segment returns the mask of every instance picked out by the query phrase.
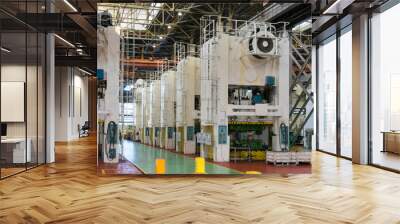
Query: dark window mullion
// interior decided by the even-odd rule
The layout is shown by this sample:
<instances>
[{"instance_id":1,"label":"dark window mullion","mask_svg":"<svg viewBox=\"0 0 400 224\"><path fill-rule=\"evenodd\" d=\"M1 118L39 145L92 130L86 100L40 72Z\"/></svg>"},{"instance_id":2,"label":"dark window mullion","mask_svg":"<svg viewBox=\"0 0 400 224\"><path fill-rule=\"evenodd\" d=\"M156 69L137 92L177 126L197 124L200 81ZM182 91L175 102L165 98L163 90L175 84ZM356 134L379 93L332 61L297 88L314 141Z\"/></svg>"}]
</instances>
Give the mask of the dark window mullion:
<instances>
[{"instance_id":1,"label":"dark window mullion","mask_svg":"<svg viewBox=\"0 0 400 224\"><path fill-rule=\"evenodd\" d=\"M43 135L44 141L44 163L47 163L47 147L48 143L47 138L47 124L48 126L47 117L47 86L48 88L47 81L48 77L47 58L47 48L48 38L48 34L46 31L44 34L44 57L43 55L44 63L44 70L42 68L42 72L45 71L44 72L44 77L42 80L42 82L44 78L44 137ZM45 13L48 13L48 9L49 3L47 0L45 0L44 5L45 3ZM42 78L43 76L43 72L42 74ZM60 90L61 92L61 87Z\"/></svg>"},{"instance_id":2,"label":"dark window mullion","mask_svg":"<svg viewBox=\"0 0 400 224\"><path fill-rule=\"evenodd\" d=\"M27 84L28 62L28 26L25 22L25 83L24 94L25 98L24 103L24 111L25 131L25 170L27 170L27 150L28 146L27 137L27 130L28 132L27 125ZM25 21L27 21L27 7L28 1L26 0L25 3Z\"/></svg>"},{"instance_id":3,"label":"dark window mullion","mask_svg":"<svg viewBox=\"0 0 400 224\"><path fill-rule=\"evenodd\" d=\"M316 55L316 65L315 69L316 75L316 97L317 95L316 104L316 111L315 109L316 117L316 149L320 150L319 149L319 45L316 45L316 51L315 49Z\"/></svg>"},{"instance_id":4,"label":"dark window mullion","mask_svg":"<svg viewBox=\"0 0 400 224\"><path fill-rule=\"evenodd\" d=\"M2 65L2 54L0 50L0 111L2 110L1 105L1 87L2 75L1 71ZM1 156L2 148L2 144L0 144L0 179L2 179L2 172L1 174L2 168ZM0 23L0 48L2 45L2 34L1 29L2 31L2 23ZM1 119L1 112L0 115L0 124L2 124Z\"/></svg>"},{"instance_id":5,"label":"dark window mullion","mask_svg":"<svg viewBox=\"0 0 400 224\"><path fill-rule=\"evenodd\" d=\"M336 38L336 152L337 156L341 157L341 116L340 112L341 112L340 108L341 98L341 91L340 87L341 81L341 65L340 60L341 62L340 55L340 40L341 32L339 28L340 27L337 27Z\"/></svg>"},{"instance_id":6,"label":"dark window mullion","mask_svg":"<svg viewBox=\"0 0 400 224\"><path fill-rule=\"evenodd\" d=\"M40 165L39 164L39 34L40 33L36 32L36 55L37 59L36 64L36 166ZM39 1L37 0L36 3L36 12L39 13L39 7L38 9Z\"/></svg>"},{"instance_id":7,"label":"dark window mullion","mask_svg":"<svg viewBox=\"0 0 400 224\"><path fill-rule=\"evenodd\" d=\"M368 46L367 61L368 68L367 71L367 86L368 84L367 91L368 92L367 99L367 104L368 112L367 117L368 121L367 128L368 135L367 139L368 143L367 149L368 147L368 164L373 164L373 160L372 129L372 82L371 84L372 78L372 65L371 61L372 53L372 28L371 30L372 22L371 24L372 16L372 11L368 11L368 19L367 42Z\"/></svg>"}]
</instances>

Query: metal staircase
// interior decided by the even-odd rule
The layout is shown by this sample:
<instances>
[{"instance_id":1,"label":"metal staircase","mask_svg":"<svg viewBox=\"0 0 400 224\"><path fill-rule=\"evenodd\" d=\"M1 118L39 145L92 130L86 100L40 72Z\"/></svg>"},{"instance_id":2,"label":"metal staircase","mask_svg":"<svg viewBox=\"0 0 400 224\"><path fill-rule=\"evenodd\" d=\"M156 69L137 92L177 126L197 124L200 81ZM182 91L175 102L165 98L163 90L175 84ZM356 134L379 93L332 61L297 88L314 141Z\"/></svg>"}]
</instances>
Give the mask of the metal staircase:
<instances>
[{"instance_id":1,"label":"metal staircase","mask_svg":"<svg viewBox=\"0 0 400 224\"><path fill-rule=\"evenodd\" d=\"M311 117L314 111L313 107L314 101L313 93L311 89L312 76L311 73L311 64L312 52L311 37L312 36L297 32L291 32L291 49L292 71L290 79L290 112L289 116L290 120L289 128L291 136L290 141L290 146L303 144L304 132L304 127Z\"/></svg>"}]
</instances>

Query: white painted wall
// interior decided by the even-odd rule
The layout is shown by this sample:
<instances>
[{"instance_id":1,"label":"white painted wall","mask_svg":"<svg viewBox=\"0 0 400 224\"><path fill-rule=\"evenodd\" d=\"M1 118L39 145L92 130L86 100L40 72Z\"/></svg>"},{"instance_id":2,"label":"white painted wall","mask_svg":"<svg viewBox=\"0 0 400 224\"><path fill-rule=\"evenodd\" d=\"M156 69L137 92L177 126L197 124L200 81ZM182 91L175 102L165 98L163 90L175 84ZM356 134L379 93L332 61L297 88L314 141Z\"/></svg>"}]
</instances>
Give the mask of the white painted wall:
<instances>
[{"instance_id":1,"label":"white painted wall","mask_svg":"<svg viewBox=\"0 0 400 224\"><path fill-rule=\"evenodd\" d=\"M69 107L69 83L70 83L68 75L68 67L56 67L55 70L55 141L68 141L68 135L69 131L68 129Z\"/></svg>"},{"instance_id":2,"label":"white painted wall","mask_svg":"<svg viewBox=\"0 0 400 224\"><path fill-rule=\"evenodd\" d=\"M1 66L1 81L6 82L22 82L26 83L25 78L27 70L29 75L36 74L36 68L32 66L25 67L25 64L22 65L18 64L6 64ZM7 122L7 133L8 137L25 137L25 122ZM36 95L36 88L31 90L35 91L30 93L31 88L29 87L27 95L27 107L33 101L36 100ZM36 124L36 112L32 118L33 114L27 113L28 122L31 122L34 118ZM28 125L28 138L29 136L29 129L33 124ZM35 101L35 105L30 105L36 107L36 101ZM2 108L2 110L7 110L7 108ZM29 80L31 85L32 80ZM36 80L34 84L36 86ZM30 112L30 110L27 111Z\"/></svg>"},{"instance_id":3,"label":"white painted wall","mask_svg":"<svg viewBox=\"0 0 400 224\"><path fill-rule=\"evenodd\" d=\"M38 152L39 154L38 158L40 163L44 163L44 123L45 123L43 114L44 104L44 98L43 79L44 75L40 66L37 69L36 65L34 66L17 63L11 63L1 65L1 82L20 82L26 84L26 107L24 101L22 107L16 108L5 107L1 108L3 113L16 113L11 110L21 110L17 112L23 114L26 112L27 117L20 122L5 122L7 125L7 137L12 138L25 138L25 134L29 140L30 146L32 153L32 161L36 162L37 154ZM24 89L20 89L18 94L24 94ZM2 95L2 98L7 97L7 95ZM7 94L3 92L6 89L2 89L3 94Z\"/></svg>"},{"instance_id":4,"label":"white painted wall","mask_svg":"<svg viewBox=\"0 0 400 224\"><path fill-rule=\"evenodd\" d=\"M19 82L25 82L26 68L24 63L23 65L17 64L6 64L1 66L1 81L10 82L16 81ZM7 137L16 137L20 138L21 137L25 137L25 129L26 127L25 122L13 122L9 123L8 121L7 126ZM1 110L6 110L6 108L1 108ZM29 67L28 70L30 70Z\"/></svg>"},{"instance_id":5,"label":"white painted wall","mask_svg":"<svg viewBox=\"0 0 400 224\"><path fill-rule=\"evenodd\" d=\"M81 127L85 122L86 121L88 121L88 78L82 75L84 74L78 71L77 75L75 69L74 80L74 93L75 95L73 99L75 100L75 112L72 121L72 127L71 134L73 138L78 138L79 136L78 127L77 129L78 123ZM81 105L80 112L78 106L77 108L77 104L79 104L77 97L80 95L80 103ZM80 90L80 93L77 92Z\"/></svg>"},{"instance_id":6,"label":"white painted wall","mask_svg":"<svg viewBox=\"0 0 400 224\"><path fill-rule=\"evenodd\" d=\"M79 138L78 125L83 125L88 119L88 78L84 76L84 73L80 72L78 69L70 67L56 67L55 86L55 141L68 141ZM76 106L80 104L81 106L81 113L79 107Z\"/></svg>"}]
</instances>

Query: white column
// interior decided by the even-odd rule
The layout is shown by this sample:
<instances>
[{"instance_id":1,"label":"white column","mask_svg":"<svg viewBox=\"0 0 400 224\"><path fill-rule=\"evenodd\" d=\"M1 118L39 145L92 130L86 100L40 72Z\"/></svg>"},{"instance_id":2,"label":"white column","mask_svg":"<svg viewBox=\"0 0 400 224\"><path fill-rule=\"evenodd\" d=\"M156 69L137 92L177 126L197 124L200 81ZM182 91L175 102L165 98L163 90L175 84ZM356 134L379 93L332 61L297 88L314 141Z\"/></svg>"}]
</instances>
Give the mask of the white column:
<instances>
[{"instance_id":1,"label":"white column","mask_svg":"<svg viewBox=\"0 0 400 224\"><path fill-rule=\"evenodd\" d=\"M54 34L47 34L46 39L46 59L47 63L46 72L46 83L47 87L46 92L46 125L46 163L53 163L55 160L55 147L54 143L55 129L55 53L55 49Z\"/></svg>"},{"instance_id":2,"label":"white column","mask_svg":"<svg viewBox=\"0 0 400 224\"><path fill-rule=\"evenodd\" d=\"M359 164L368 164L368 15L365 14L353 19L352 30L352 53L353 51L352 59L353 65L352 92L353 96L352 105L352 145L353 149L352 154L353 162Z\"/></svg>"},{"instance_id":3,"label":"white column","mask_svg":"<svg viewBox=\"0 0 400 224\"><path fill-rule=\"evenodd\" d=\"M314 133L312 137L312 150L316 150L316 146L317 138L316 139L317 133L316 134L317 129L316 127L317 121L316 123L317 116L317 112L316 107L317 109L318 98L317 100L318 95L316 90L317 82L316 73L317 75L317 56L316 58L317 53L317 49L315 45L313 45L312 48L312 91L314 94L314 111L312 117L313 115L313 127Z\"/></svg>"}]
</instances>

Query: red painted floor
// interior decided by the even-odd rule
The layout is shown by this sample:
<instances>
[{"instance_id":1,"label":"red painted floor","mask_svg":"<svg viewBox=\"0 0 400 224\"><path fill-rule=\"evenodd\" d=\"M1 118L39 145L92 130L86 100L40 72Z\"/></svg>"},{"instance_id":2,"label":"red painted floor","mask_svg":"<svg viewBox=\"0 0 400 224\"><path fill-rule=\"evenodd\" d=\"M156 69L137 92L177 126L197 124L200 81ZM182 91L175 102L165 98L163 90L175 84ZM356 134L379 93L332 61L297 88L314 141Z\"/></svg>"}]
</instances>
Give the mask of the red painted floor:
<instances>
[{"instance_id":1,"label":"red painted floor","mask_svg":"<svg viewBox=\"0 0 400 224\"><path fill-rule=\"evenodd\" d=\"M99 174L102 175L114 175L127 174L138 175L143 174L143 172L139 170L136 166L127 160L122 158L118 164L114 164L108 163L99 162Z\"/></svg>"},{"instance_id":2,"label":"red painted floor","mask_svg":"<svg viewBox=\"0 0 400 224\"><path fill-rule=\"evenodd\" d=\"M307 164L293 165L277 165L275 166L271 164L266 164L266 162L264 161L257 161L249 162L240 161L236 162L214 162L212 163L218 164L225 167L237 170L242 172L251 171L256 171L260 172L264 174L304 174L311 173L311 165Z\"/></svg>"}]
</instances>

